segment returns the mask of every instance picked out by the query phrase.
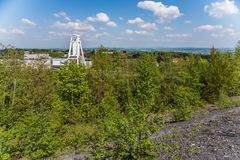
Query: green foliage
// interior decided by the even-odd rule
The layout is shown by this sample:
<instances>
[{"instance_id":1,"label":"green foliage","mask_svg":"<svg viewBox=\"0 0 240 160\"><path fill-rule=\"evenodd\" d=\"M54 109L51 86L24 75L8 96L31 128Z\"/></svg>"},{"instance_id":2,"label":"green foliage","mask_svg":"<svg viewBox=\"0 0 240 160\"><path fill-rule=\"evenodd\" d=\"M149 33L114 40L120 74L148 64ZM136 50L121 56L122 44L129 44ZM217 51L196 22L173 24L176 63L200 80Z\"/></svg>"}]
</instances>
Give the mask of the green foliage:
<instances>
[{"instance_id":1,"label":"green foliage","mask_svg":"<svg viewBox=\"0 0 240 160\"><path fill-rule=\"evenodd\" d=\"M217 106L221 108L228 108L235 107L240 105L240 99L237 95L237 97L230 97L225 94L226 93L221 93L219 97L219 99L216 103Z\"/></svg>"},{"instance_id":2,"label":"green foliage","mask_svg":"<svg viewBox=\"0 0 240 160\"><path fill-rule=\"evenodd\" d=\"M235 51L238 56L240 55L240 41L238 41L236 45Z\"/></svg>"},{"instance_id":3,"label":"green foliage","mask_svg":"<svg viewBox=\"0 0 240 160\"><path fill-rule=\"evenodd\" d=\"M143 56L137 60L136 67L133 84L133 93L134 103L138 105L137 107L138 107L139 112L148 112L152 110L155 105L158 88L159 87L158 83L159 71L158 69L156 60L150 55L145 55Z\"/></svg>"},{"instance_id":4,"label":"green foliage","mask_svg":"<svg viewBox=\"0 0 240 160\"><path fill-rule=\"evenodd\" d=\"M102 47L101 47L95 55L93 56L92 61L93 64L90 70L89 77L90 75L90 85L95 99L95 103L99 105L105 94L110 93L113 91L112 81L113 79L112 77L113 73L112 69L113 65L113 57L107 53L107 49Z\"/></svg>"},{"instance_id":5,"label":"green foliage","mask_svg":"<svg viewBox=\"0 0 240 160\"><path fill-rule=\"evenodd\" d=\"M24 155L28 155L33 158L40 158L45 157L54 153L57 153L62 147L63 142L61 138L61 133L58 132L60 126L56 123L56 119L51 119L51 115L36 115L38 113L28 112L23 116L25 117L22 121L18 121L13 127L3 130L0 141L1 148L5 154L11 155L11 157L20 157Z\"/></svg>"},{"instance_id":6,"label":"green foliage","mask_svg":"<svg viewBox=\"0 0 240 160\"><path fill-rule=\"evenodd\" d=\"M202 104L201 95L201 91L204 85L202 82L202 77L205 70L205 62L200 58L191 55L185 59L172 59L170 56L165 62L161 62L159 67L161 75L160 90L158 101L161 110L171 110L176 120L185 120L190 118L193 111Z\"/></svg>"},{"instance_id":7,"label":"green foliage","mask_svg":"<svg viewBox=\"0 0 240 160\"><path fill-rule=\"evenodd\" d=\"M115 98L109 94L103 100L101 104L106 110L109 114L105 115L103 119L101 120L96 138L97 143L94 147L94 159L151 159L156 156L155 152L156 150L154 142L148 137L158 130L161 126L161 120L155 115L151 115L152 108L155 104L155 100L157 92L157 87L156 80L158 72L157 64L152 56L145 55L136 62L134 66L135 70L133 77L129 79L133 81L126 84L125 90L126 91L120 94L125 94L126 99L124 103L120 101L125 99ZM114 73L112 77L118 79L118 72L122 72L122 70L118 68ZM120 107L119 104L125 105ZM124 108L123 112L120 111Z\"/></svg>"},{"instance_id":8,"label":"green foliage","mask_svg":"<svg viewBox=\"0 0 240 160\"><path fill-rule=\"evenodd\" d=\"M0 159L20 159L24 157L31 159L42 159L70 152L84 153L89 159L158 159L157 150L159 145L153 142L151 136L162 128L163 122L162 115L166 113L172 113L176 121L185 120L191 118L193 112L203 105L206 100L217 104L221 107L236 106L240 100L228 97L240 95L240 57L237 45L235 55L230 53L222 54L213 49L210 57L197 55L155 52L146 54L142 52L135 56L127 55L120 52L109 54L107 49L102 46L92 58L93 66L88 68L72 62L67 64L59 70L50 70L39 64L34 67L26 67L22 61L23 55L22 51L14 49L7 49L0 64ZM176 144L168 145L161 142L160 149L167 152L173 152L174 158L178 158L180 149ZM192 148L192 153L197 149Z\"/></svg>"},{"instance_id":9,"label":"green foliage","mask_svg":"<svg viewBox=\"0 0 240 160\"><path fill-rule=\"evenodd\" d=\"M131 109L133 110L126 116L121 114L117 112L113 113L105 120L99 126L98 132L95 140L97 142L94 146L93 155L94 159L156 159L156 146L154 142L149 137L154 133L161 128L162 124L161 117L157 115L153 115L144 113L138 115L136 111L136 106Z\"/></svg>"},{"instance_id":10,"label":"green foliage","mask_svg":"<svg viewBox=\"0 0 240 160\"><path fill-rule=\"evenodd\" d=\"M192 115L193 110L192 108L193 106L191 104L192 100L191 102L192 98L193 100L191 90L189 88L182 86L180 86L176 88L174 94L173 93L174 101L172 105L172 111L175 118L175 120L179 121L184 120L190 119Z\"/></svg>"},{"instance_id":11,"label":"green foliage","mask_svg":"<svg viewBox=\"0 0 240 160\"><path fill-rule=\"evenodd\" d=\"M221 93L225 93L229 96L235 93L232 92L237 90L239 90L235 88L237 87L239 88L238 84L239 78L239 61L237 57L231 53L222 54L213 48L211 52L211 56L207 72L205 77L206 79L206 85L204 93L204 97L208 100L212 102L218 100Z\"/></svg>"},{"instance_id":12,"label":"green foliage","mask_svg":"<svg viewBox=\"0 0 240 160\"><path fill-rule=\"evenodd\" d=\"M0 150L2 159L15 158L20 158L25 156L29 156L33 158L42 158L57 153L62 147L63 142L61 138L60 125L58 118L53 111L51 105L53 101L54 91L55 75L51 70L47 69L40 65L36 68L25 67L21 61L19 61L18 51L14 50L8 50L2 64L0 64L1 80L0 85L2 89L0 109L0 126L1 130L0 133Z\"/></svg>"},{"instance_id":13,"label":"green foliage","mask_svg":"<svg viewBox=\"0 0 240 160\"><path fill-rule=\"evenodd\" d=\"M59 70L58 75L58 90L59 96L62 102L62 104L59 109L60 109L61 113L63 116L65 123L76 123L82 121L89 121L91 107L90 100L91 100L90 91L86 77L86 69L82 66L73 62L68 64Z\"/></svg>"}]
</instances>

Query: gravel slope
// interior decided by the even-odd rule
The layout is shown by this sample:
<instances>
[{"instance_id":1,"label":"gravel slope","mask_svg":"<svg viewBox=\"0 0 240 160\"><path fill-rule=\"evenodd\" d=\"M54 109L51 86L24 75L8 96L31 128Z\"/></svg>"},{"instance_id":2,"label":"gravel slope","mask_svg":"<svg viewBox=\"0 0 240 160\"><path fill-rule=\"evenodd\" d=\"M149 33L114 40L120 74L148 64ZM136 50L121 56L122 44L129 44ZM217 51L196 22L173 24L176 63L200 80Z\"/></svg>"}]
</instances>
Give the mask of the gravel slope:
<instances>
[{"instance_id":1,"label":"gravel slope","mask_svg":"<svg viewBox=\"0 0 240 160\"><path fill-rule=\"evenodd\" d=\"M220 110L205 111L203 110L198 113L192 120L183 122L172 123L165 125L159 133L153 136L156 142L160 142L165 144L165 148L170 145L172 149L165 149L159 150L160 159L180 159L203 160L240 160L240 107L236 107L236 108Z\"/></svg>"}]
</instances>

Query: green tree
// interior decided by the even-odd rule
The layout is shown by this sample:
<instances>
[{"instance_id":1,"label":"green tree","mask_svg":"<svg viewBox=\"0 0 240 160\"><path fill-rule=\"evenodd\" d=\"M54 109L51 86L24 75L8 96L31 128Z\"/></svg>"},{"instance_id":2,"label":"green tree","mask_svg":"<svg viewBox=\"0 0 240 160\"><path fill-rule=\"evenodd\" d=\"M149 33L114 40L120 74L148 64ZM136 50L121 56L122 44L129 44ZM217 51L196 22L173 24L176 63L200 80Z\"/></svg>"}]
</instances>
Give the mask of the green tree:
<instances>
[{"instance_id":1,"label":"green tree","mask_svg":"<svg viewBox=\"0 0 240 160\"><path fill-rule=\"evenodd\" d=\"M3 95L1 99L0 110L0 159L12 159L16 158L18 159L27 156L33 158L42 158L54 154L60 150L63 143L61 138L63 134L59 133L60 127L59 120L54 111L52 106L55 89L55 85L56 81L54 72L51 70L40 64L30 67L26 66L21 59L22 55L22 52L14 49L8 49L4 55L4 59L0 65L1 78L0 85L2 88Z\"/></svg>"},{"instance_id":2,"label":"green tree","mask_svg":"<svg viewBox=\"0 0 240 160\"><path fill-rule=\"evenodd\" d=\"M148 138L161 127L161 121L157 114L151 114L155 101L157 90L157 76L158 72L156 60L152 56L148 55L144 55L144 56L137 60L134 66L133 78L129 85L126 86L125 93L128 97L126 100L126 103L121 103L126 105L124 111L120 110L118 106L117 99L113 97L111 101L105 102L105 106L110 106L116 109L109 109L109 115L102 120L99 126L98 132L96 135L96 140L97 142L94 151L94 158L97 159L149 159L156 158L156 146L152 140Z\"/></svg>"},{"instance_id":3,"label":"green tree","mask_svg":"<svg viewBox=\"0 0 240 160\"><path fill-rule=\"evenodd\" d=\"M190 118L193 110L201 104L201 91L203 87L202 79L205 66L205 62L200 58L190 55L184 59L180 58L166 57L166 60L160 63L159 67L161 74L161 80L162 78L161 86L159 92L158 104L162 107L159 108L163 111L169 110L173 113L176 120L184 120Z\"/></svg>"},{"instance_id":4,"label":"green tree","mask_svg":"<svg viewBox=\"0 0 240 160\"><path fill-rule=\"evenodd\" d=\"M223 93L227 95L231 95L233 90L236 85L238 80L239 80L239 68L237 64L236 57L236 56L231 53L222 54L217 51L214 47L211 51L211 55L209 64L208 69L206 73L206 80L207 84L205 88L204 96L210 101L213 102L219 98L219 95Z\"/></svg>"},{"instance_id":5,"label":"green tree","mask_svg":"<svg viewBox=\"0 0 240 160\"><path fill-rule=\"evenodd\" d=\"M76 123L82 121L88 121L90 120L91 100L91 91L90 91L88 82L86 77L87 73L86 69L84 66L78 65L74 62L70 62L72 63L69 63L63 67L58 71L58 91L60 98L63 102L62 108L62 114L67 117L65 117L65 121L71 123Z\"/></svg>"},{"instance_id":6,"label":"green tree","mask_svg":"<svg viewBox=\"0 0 240 160\"><path fill-rule=\"evenodd\" d=\"M240 55L240 41L238 41L235 48L235 51L237 55Z\"/></svg>"},{"instance_id":7,"label":"green tree","mask_svg":"<svg viewBox=\"0 0 240 160\"><path fill-rule=\"evenodd\" d=\"M153 110L156 102L156 98L158 91L159 87L159 83L158 79L159 75L158 65L156 61L153 56L145 54L145 55L138 59L136 65L136 69L133 82L133 91L134 103L136 103L136 106L141 108L138 108L140 112L144 112L147 113Z\"/></svg>"}]
</instances>

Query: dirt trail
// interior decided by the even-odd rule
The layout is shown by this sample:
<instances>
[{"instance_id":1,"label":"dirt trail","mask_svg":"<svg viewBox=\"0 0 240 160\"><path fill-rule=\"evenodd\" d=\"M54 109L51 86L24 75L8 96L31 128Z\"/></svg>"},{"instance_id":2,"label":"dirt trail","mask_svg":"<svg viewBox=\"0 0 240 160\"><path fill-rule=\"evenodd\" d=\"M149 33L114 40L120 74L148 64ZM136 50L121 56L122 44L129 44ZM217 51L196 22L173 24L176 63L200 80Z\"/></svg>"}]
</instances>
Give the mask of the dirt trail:
<instances>
[{"instance_id":1,"label":"dirt trail","mask_svg":"<svg viewBox=\"0 0 240 160\"><path fill-rule=\"evenodd\" d=\"M197 113L196 117L189 121L181 122L166 124L159 133L154 136L155 141L163 142L172 147L170 150L159 151L162 159L173 159L173 158L197 160L240 160L240 107L236 107L236 108L220 110L215 110L209 111L203 110Z\"/></svg>"}]
</instances>

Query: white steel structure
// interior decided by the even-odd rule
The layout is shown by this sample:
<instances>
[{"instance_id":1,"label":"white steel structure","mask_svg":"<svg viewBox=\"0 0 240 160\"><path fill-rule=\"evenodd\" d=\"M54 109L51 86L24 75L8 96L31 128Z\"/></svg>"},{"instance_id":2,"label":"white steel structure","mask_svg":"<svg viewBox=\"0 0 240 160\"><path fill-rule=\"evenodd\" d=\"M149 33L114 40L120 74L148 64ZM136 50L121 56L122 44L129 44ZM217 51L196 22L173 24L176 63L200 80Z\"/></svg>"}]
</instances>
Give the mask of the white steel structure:
<instances>
[{"instance_id":1,"label":"white steel structure","mask_svg":"<svg viewBox=\"0 0 240 160\"><path fill-rule=\"evenodd\" d=\"M68 56L68 60L74 60L78 63L77 64L81 63L82 65L86 65L85 57L84 56L84 52L83 52L81 40L79 35L75 34L73 34L70 41L70 44Z\"/></svg>"}]
</instances>

